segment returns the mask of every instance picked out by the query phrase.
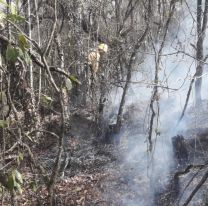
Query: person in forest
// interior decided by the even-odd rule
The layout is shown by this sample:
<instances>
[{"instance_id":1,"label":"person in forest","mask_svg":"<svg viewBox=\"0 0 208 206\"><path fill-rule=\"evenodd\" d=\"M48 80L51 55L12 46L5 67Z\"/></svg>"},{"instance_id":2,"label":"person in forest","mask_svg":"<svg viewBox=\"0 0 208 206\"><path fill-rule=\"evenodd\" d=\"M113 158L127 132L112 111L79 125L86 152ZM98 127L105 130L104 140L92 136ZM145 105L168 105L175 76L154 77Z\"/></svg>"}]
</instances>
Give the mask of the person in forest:
<instances>
[{"instance_id":1,"label":"person in forest","mask_svg":"<svg viewBox=\"0 0 208 206\"><path fill-rule=\"evenodd\" d=\"M92 51L89 53L87 58L88 64L90 68L92 74L92 78L95 79L96 77L97 72L99 68L99 64L101 56L107 53L108 49L108 45L103 43L101 43L96 50Z\"/></svg>"}]
</instances>

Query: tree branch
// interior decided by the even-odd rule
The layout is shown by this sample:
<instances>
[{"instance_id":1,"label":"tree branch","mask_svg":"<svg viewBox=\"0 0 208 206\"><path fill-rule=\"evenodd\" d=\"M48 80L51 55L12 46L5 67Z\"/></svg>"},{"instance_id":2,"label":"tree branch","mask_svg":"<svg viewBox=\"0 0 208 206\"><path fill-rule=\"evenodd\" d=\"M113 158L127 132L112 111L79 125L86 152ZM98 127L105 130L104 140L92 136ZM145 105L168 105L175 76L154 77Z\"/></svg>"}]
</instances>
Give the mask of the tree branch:
<instances>
[{"instance_id":1,"label":"tree branch","mask_svg":"<svg viewBox=\"0 0 208 206\"><path fill-rule=\"evenodd\" d=\"M206 172L203 176L200 181L197 185L192 192L183 205L184 206L188 206L188 205L194 196L206 181L208 177L208 171L206 171Z\"/></svg>"}]
</instances>

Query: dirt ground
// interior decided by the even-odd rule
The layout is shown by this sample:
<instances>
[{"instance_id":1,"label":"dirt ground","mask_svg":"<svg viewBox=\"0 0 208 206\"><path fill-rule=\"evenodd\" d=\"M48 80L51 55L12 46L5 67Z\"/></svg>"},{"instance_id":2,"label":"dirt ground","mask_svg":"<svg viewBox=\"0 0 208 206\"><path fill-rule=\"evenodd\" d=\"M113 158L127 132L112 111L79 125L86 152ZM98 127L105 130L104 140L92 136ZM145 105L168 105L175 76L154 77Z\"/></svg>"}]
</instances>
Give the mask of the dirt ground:
<instances>
[{"instance_id":1,"label":"dirt ground","mask_svg":"<svg viewBox=\"0 0 208 206\"><path fill-rule=\"evenodd\" d=\"M136 147L134 152L135 144L145 143L142 139L144 135L142 132L142 119L139 119L136 123L141 126L135 127L128 123L121 136L120 145L110 144L106 144L97 139L96 134L96 126L90 118L77 115L72 123L70 133L65 142L66 151L70 154L68 163L63 177L59 178L55 188L55 196L54 205L59 206L152 206L156 205L155 198L163 199L159 205L162 206L170 206L168 195L175 188L171 187L171 179L177 170L173 170L165 176L161 173L160 177L156 180L151 178L149 174L150 168L147 167L145 156L137 158L142 154L147 153L145 148L140 147ZM20 206L33 206L46 205L47 190L42 181L38 180L34 184L34 174L31 173L31 168L28 166L21 170L24 177L23 195L17 195L17 200ZM177 194L177 199L180 199L180 203L184 202L187 197L197 184L206 171L206 167L202 170L192 169L189 174L182 175L179 179L179 194ZM56 144L50 144L50 146L44 146L35 153L39 160L50 174L53 165L57 149ZM180 132L186 137L187 144L189 144L189 162L186 164L193 164L197 153L201 160L201 155L208 145L208 141L204 141L208 136L204 131L200 141L204 142L201 148L200 143L196 144L195 150L193 150L193 143L190 136L192 127L188 130ZM195 197L190 205L202 206L206 206L207 198L207 185L206 183ZM9 202L9 195L6 193L0 197L4 197L1 201L2 206L7 206ZM192 115L190 112L189 120L189 124L192 124ZM167 179L166 184L163 184L163 179ZM187 186L190 179L194 180ZM144 149L142 153L136 151ZM186 191L183 188L189 187ZM131 131L130 133L124 131Z\"/></svg>"}]
</instances>

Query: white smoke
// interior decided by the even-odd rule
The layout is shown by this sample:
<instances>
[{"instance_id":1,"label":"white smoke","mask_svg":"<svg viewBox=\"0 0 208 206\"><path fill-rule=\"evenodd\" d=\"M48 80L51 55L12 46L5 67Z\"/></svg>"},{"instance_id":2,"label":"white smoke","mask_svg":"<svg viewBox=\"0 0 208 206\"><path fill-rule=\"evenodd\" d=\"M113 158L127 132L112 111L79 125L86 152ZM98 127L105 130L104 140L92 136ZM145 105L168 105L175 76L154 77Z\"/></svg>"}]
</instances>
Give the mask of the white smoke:
<instances>
[{"instance_id":1,"label":"white smoke","mask_svg":"<svg viewBox=\"0 0 208 206\"><path fill-rule=\"evenodd\" d=\"M192 45L196 45L196 21L192 18L196 18L196 1L190 1L177 8L177 12L174 17L175 25L172 25L171 29L168 34L168 39L165 45L161 62L161 70L159 76L161 88L159 86L159 105L160 111L158 123L158 127L154 129L159 135L153 139L154 145L153 155L150 155L147 150L147 132L149 120L148 111L152 90L155 67L154 56L150 51L145 56L143 64L139 65L138 72L134 73L131 85L128 94L126 104L126 111L128 111L128 106L132 104L137 108L138 114L132 113L134 124L120 133L121 143L126 145L127 151L123 161L124 167L134 167L135 171L140 176L146 179L145 183L141 181L131 185L134 190L139 190L141 194L137 199L133 201L124 196L123 198L124 205L133 206L149 206L153 204L154 198L155 187L164 187L167 183L170 169L173 165L173 159L171 137L177 134L178 131L186 129L186 123L185 119L180 123L179 127L176 127L178 121L185 103L186 97L191 80L195 72L196 64L195 55L196 51ZM118 89L112 92L112 107L110 107L116 116L121 98L122 90ZM202 98L205 99L208 94L207 90L208 86L207 75L203 75ZM188 106L194 105L194 89L192 89L191 95ZM208 40L205 43L205 52L208 51ZM141 190L142 184L146 184L147 190ZM205 73L208 72L208 68L205 64ZM143 82L138 84L134 82ZM130 178L134 179L134 175ZM155 188L159 190L161 188Z\"/></svg>"}]
</instances>

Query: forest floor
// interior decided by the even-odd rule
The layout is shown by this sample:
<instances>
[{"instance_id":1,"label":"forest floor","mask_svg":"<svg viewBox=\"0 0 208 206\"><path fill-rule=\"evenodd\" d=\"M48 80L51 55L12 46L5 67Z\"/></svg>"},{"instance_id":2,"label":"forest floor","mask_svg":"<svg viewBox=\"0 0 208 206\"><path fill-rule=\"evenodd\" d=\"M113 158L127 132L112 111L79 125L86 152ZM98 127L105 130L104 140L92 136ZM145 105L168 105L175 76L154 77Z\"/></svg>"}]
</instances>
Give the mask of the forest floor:
<instances>
[{"instance_id":1,"label":"forest floor","mask_svg":"<svg viewBox=\"0 0 208 206\"><path fill-rule=\"evenodd\" d=\"M132 200L133 203L140 199L142 194L148 194L147 178L139 174L138 166L137 162L131 162L128 166L124 160L129 150L128 145L124 142L122 142L118 145L101 143L99 139L96 136L96 127L93 122L89 118L75 115L71 126L70 135L66 138L65 147L70 154L70 158L64 177L60 178L56 184L55 191L55 206L117 206L128 205L128 202ZM30 164L29 166L25 161L20 169L24 179L23 191L22 195L17 195L17 199L18 205L23 206L47 205L47 189L41 182L41 180L37 180L37 184L34 183L34 172L31 172ZM38 149L34 149L33 152L38 159L48 172L50 174L52 166L54 162L57 150L57 145L55 144L48 138L46 142L42 143L42 147ZM9 205L9 195L4 195L3 206ZM148 201L148 196L141 198ZM142 188L138 189L138 182L141 187ZM146 190L146 192L141 192L141 190Z\"/></svg>"},{"instance_id":2,"label":"forest floor","mask_svg":"<svg viewBox=\"0 0 208 206\"><path fill-rule=\"evenodd\" d=\"M133 147L136 145L141 145L141 140L135 141L136 138L141 139L143 144L142 122L142 119L136 122L137 127L125 128L131 131L131 134L123 132L123 138L118 145L100 143L95 134L96 128L93 122L89 118L78 116L73 117L70 134L65 145L70 153L70 158L64 177L60 178L56 184L55 189L55 205L60 206L147 206L154 205L154 190L157 189L162 179L168 178L161 173L161 178L156 181L151 179L149 175L145 157L137 157L147 152L143 147ZM23 194L17 196L17 200L20 206L33 206L46 205L47 189L43 184L34 185L34 172L33 175L30 168L26 163L21 169L24 179ZM57 149L56 145L52 144L51 146L46 145L37 151L34 151L39 160L45 167L50 172L53 164ZM181 184L185 187L190 178L195 174L195 169L187 175L184 175L180 180ZM192 205L205 206L204 202L205 194L206 193L202 192ZM190 191L197 185L205 170L203 170L201 174L192 182ZM9 200L6 194L2 202L2 206L10 205ZM187 121L190 129L185 132L180 132L185 135L190 134L192 121ZM207 117L205 112L198 121L205 120ZM164 194L160 197L165 197L166 193L171 192L164 189ZM208 141L204 144L204 148L208 148ZM207 185L204 184L203 191L207 190ZM201 123L199 124L206 130L206 126ZM207 140L208 131L204 131ZM165 203L159 206L170 206ZM194 114L190 113L190 120ZM166 168L163 163L162 167ZM128 143L126 139L130 140ZM185 197L189 194L188 192Z\"/></svg>"}]
</instances>

